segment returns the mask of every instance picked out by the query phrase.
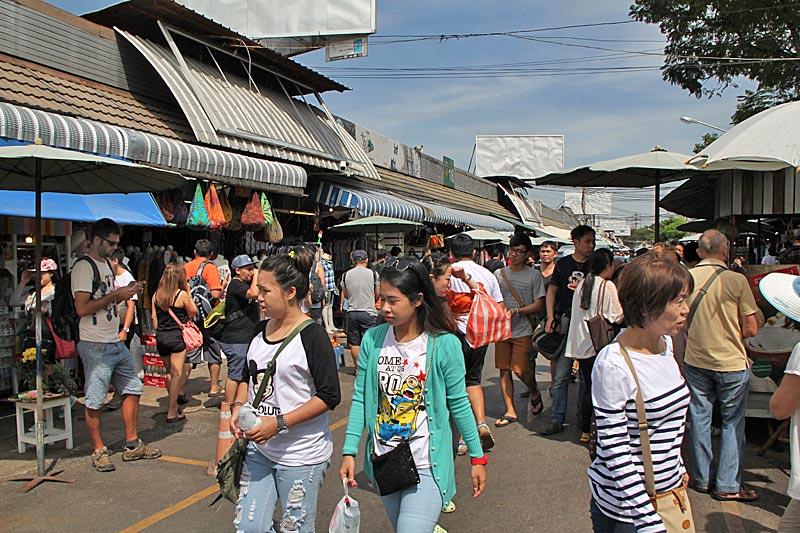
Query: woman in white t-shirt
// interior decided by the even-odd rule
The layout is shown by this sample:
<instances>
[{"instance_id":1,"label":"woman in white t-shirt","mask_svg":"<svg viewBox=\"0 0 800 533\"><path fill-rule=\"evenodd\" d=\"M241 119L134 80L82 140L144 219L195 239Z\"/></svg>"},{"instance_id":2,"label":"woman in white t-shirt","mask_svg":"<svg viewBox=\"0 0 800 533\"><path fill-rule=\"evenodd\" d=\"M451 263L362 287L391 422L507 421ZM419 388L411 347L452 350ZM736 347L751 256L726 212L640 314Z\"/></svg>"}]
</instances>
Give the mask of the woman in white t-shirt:
<instances>
[{"instance_id":1,"label":"woman in white t-shirt","mask_svg":"<svg viewBox=\"0 0 800 533\"><path fill-rule=\"evenodd\" d=\"M610 280L615 270L612 253L607 248L601 248L594 251L589 259L589 273L577 285L572 303L570 326L565 349L565 356L577 360L583 380L579 401L581 402L581 433L580 442L589 443L592 408L591 397L591 376L595 360L597 355L590 336L587 321L599 313L609 322L619 324L623 322L623 312L618 297L616 286Z\"/></svg>"},{"instance_id":2,"label":"woman in white t-shirt","mask_svg":"<svg viewBox=\"0 0 800 533\"><path fill-rule=\"evenodd\" d=\"M235 436L250 439L240 483L240 496L234 522L237 531L254 532L275 531L273 516L279 498L281 508L280 531L314 532L317 500L333 449L333 442L327 413L340 403L340 390L335 356L329 339L323 327L313 322L290 340L275 360L275 371L271 386L267 385L262 401L254 407L261 422L244 432L238 426L238 412L243 404L254 402L256 393L278 349L297 327L309 319L302 311L300 305L308 293L311 257L295 247L286 255L275 255L263 260L258 273L258 299L261 311L271 319L257 323L255 335L249 345L243 378L238 387L232 407L231 427Z\"/></svg>"}]
</instances>

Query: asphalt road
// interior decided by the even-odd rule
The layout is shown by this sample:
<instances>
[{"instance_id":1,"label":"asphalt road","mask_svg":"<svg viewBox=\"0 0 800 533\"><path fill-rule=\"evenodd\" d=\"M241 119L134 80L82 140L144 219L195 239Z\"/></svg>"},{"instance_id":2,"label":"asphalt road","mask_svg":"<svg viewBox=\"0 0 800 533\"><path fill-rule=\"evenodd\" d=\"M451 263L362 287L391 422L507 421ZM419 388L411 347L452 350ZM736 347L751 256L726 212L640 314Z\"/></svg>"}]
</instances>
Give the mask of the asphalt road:
<instances>
[{"instance_id":1,"label":"asphalt road","mask_svg":"<svg viewBox=\"0 0 800 533\"><path fill-rule=\"evenodd\" d=\"M53 470L65 470L58 476L76 480L73 484L47 483L24 495L16 492L22 483L8 480L14 476L35 471L35 455L30 447L25 454L17 454L13 408L8 404L0 405L0 532L159 532L232 531L233 505L225 501L209 507L216 492L213 479L206 474L206 465L214 454L219 412L217 400L210 400L200 391L208 389L207 375L202 367L193 373L189 387L194 399L186 406L187 421L182 424L165 425L166 392L146 386L140 417L140 436L147 442L164 450L164 459L126 463L121 462L122 428L119 411L103 414L103 432L118 470L112 473L98 474L90 466L91 448L79 403L73 410L76 448L66 451L63 442L47 446L48 466L55 459ZM464 457L457 458L457 512L442 516L439 523L451 533L492 531L569 532L591 531L588 509L589 493L586 471L589 461L587 449L578 442L579 429L575 427L575 402L578 384L571 384L567 429L553 438L541 437L534 432L548 420L549 398L545 392L545 414L529 423L524 419L505 428L493 429L497 445L489 454L487 493L477 499L472 499L469 460ZM762 421L749 420L745 481L763 495L756 504L719 503L706 495L690 492L698 531L762 532L775 530L788 499L785 495L789 472L788 446L782 451L770 450L763 458L755 455L756 443L765 439L766 426ZM335 453L319 499L316 528L325 532L332 512L342 493L338 479L339 455L342 446L353 383L352 366L340 371L344 402L329 416L335 440ZM358 476L360 486L350 493L360 504L362 519L361 531L367 533L392 531L377 494L371 490L363 473ZM484 388L490 426L504 411L491 349L484 372ZM536 374L543 389L549 380L549 365L541 360ZM518 413L524 413L527 399L516 397ZM518 393L525 387L515 381Z\"/></svg>"}]
</instances>

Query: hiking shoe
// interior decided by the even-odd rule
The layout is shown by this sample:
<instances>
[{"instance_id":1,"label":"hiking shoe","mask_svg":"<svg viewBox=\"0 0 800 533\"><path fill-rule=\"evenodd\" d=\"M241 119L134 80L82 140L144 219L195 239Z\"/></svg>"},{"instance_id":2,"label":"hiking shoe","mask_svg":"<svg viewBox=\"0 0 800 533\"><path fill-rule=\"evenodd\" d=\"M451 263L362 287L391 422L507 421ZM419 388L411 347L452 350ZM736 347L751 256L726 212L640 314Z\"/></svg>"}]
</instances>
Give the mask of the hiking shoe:
<instances>
[{"instance_id":1,"label":"hiking shoe","mask_svg":"<svg viewBox=\"0 0 800 533\"><path fill-rule=\"evenodd\" d=\"M139 439L137 448L131 449L125 448L122 455L123 461L128 462L143 459L155 459L162 456L162 452L158 449L150 447L144 444L141 439Z\"/></svg>"},{"instance_id":2,"label":"hiking shoe","mask_svg":"<svg viewBox=\"0 0 800 533\"><path fill-rule=\"evenodd\" d=\"M538 432L540 435L547 436L565 431L563 425L557 423L551 422L543 428Z\"/></svg>"},{"instance_id":3,"label":"hiking shoe","mask_svg":"<svg viewBox=\"0 0 800 533\"><path fill-rule=\"evenodd\" d=\"M104 445L104 447L92 453L92 466L99 472L110 472L115 470L115 465L110 460L108 449Z\"/></svg>"},{"instance_id":4,"label":"hiking shoe","mask_svg":"<svg viewBox=\"0 0 800 533\"><path fill-rule=\"evenodd\" d=\"M494 447L495 443L491 432L487 424L481 423L477 425L479 436L483 450L486 451Z\"/></svg>"},{"instance_id":5,"label":"hiking shoe","mask_svg":"<svg viewBox=\"0 0 800 533\"><path fill-rule=\"evenodd\" d=\"M466 455L468 451L467 445L466 444L464 440L460 440L458 444L457 453L457 455L462 456Z\"/></svg>"}]
</instances>

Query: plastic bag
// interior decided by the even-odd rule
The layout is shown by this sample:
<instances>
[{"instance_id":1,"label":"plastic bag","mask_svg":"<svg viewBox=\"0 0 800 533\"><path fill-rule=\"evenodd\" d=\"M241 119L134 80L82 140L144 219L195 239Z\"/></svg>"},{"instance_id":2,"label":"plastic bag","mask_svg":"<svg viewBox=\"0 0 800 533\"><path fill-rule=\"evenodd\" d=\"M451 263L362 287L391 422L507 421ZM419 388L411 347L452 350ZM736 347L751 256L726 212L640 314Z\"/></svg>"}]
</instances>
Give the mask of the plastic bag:
<instances>
[{"instance_id":1,"label":"plastic bag","mask_svg":"<svg viewBox=\"0 0 800 533\"><path fill-rule=\"evenodd\" d=\"M265 193L261 193L261 203L263 215L264 215L265 223L268 227L272 223L273 219L273 215L271 206L267 198Z\"/></svg>"},{"instance_id":2,"label":"plastic bag","mask_svg":"<svg viewBox=\"0 0 800 533\"><path fill-rule=\"evenodd\" d=\"M280 242L283 238L284 234L281 226L279 222L277 217L273 214L272 218L272 222L267 226L266 231L267 235L269 239L269 242L274 243Z\"/></svg>"},{"instance_id":3,"label":"plastic bag","mask_svg":"<svg viewBox=\"0 0 800 533\"><path fill-rule=\"evenodd\" d=\"M266 225L259 196L257 192L253 192L250 200L245 207L242 214L242 226L248 231L257 231L265 228Z\"/></svg>"},{"instance_id":4,"label":"plastic bag","mask_svg":"<svg viewBox=\"0 0 800 533\"><path fill-rule=\"evenodd\" d=\"M209 221L209 230L220 230L223 226L225 222L225 216L220 201L219 197L213 184L209 184L204 200L205 203Z\"/></svg>"},{"instance_id":5,"label":"plastic bag","mask_svg":"<svg viewBox=\"0 0 800 533\"><path fill-rule=\"evenodd\" d=\"M349 495L348 490L347 479L343 477L342 482L344 490L344 496L337 504L329 525L329 533L358 533L360 529L360 512L358 502Z\"/></svg>"},{"instance_id":6,"label":"plastic bag","mask_svg":"<svg viewBox=\"0 0 800 533\"><path fill-rule=\"evenodd\" d=\"M473 298L467 322L466 340L471 347L478 348L502 340L511 339L511 320L502 304L497 303L488 293L482 285L478 283L478 289L471 292Z\"/></svg>"},{"instance_id":7,"label":"plastic bag","mask_svg":"<svg viewBox=\"0 0 800 533\"><path fill-rule=\"evenodd\" d=\"M209 228L209 220L204 198L200 184L198 182L189 212L187 223L188 228L194 230L204 230Z\"/></svg>"}]
</instances>

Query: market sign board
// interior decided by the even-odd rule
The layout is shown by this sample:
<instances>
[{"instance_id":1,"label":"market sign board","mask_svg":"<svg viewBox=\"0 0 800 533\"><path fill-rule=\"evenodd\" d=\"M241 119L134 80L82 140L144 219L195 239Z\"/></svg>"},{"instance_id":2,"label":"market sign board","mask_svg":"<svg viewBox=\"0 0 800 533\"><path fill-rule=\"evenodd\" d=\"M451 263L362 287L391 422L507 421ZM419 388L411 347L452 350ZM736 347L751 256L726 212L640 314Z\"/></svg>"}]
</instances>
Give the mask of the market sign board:
<instances>
[{"instance_id":1,"label":"market sign board","mask_svg":"<svg viewBox=\"0 0 800 533\"><path fill-rule=\"evenodd\" d=\"M366 35L332 43L326 46L326 62L363 57L367 57L368 47L368 40Z\"/></svg>"},{"instance_id":2,"label":"market sign board","mask_svg":"<svg viewBox=\"0 0 800 533\"><path fill-rule=\"evenodd\" d=\"M476 175L481 177L494 176L510 176L525 180L532 180L550 173L564 170L564 135L476 135Z\"/></svg>"},{"instance_id":3,"label":"market sign board","mask_svg":"<svg viewBox=\"0 0 800 533\"><path fill-rule=\"evenodd\" d=\"M450 188L455 188L454 177L454 160L446 156L443 156L443 181L444 185Z\"/></svg>"}]
</instances>

